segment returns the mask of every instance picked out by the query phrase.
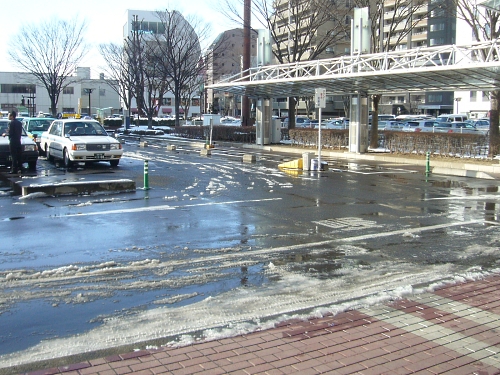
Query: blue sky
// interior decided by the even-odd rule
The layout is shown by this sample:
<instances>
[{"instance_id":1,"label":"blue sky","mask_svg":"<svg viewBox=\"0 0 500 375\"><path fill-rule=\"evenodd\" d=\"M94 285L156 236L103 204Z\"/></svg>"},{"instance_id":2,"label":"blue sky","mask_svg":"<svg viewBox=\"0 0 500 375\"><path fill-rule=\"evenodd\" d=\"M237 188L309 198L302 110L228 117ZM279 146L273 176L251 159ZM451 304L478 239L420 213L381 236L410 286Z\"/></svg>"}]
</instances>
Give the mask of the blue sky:
<instances>
[{"instance_id":1,"label":"blue sky","mask_svg":"<svg viewBox=\"0 0 500 375\"><path fill-rule=\"evenodd\" d=\"M238 26L232 24L217 12L218 5L225 0L188 0L180 1L150 0L143 2L135 0L89 0L83 1L51 0L45 3L39 0L7 1L2 1L2 12L3 20L0 24L0 45L4 53L0 54L0 72L11 71L16 72L21 70L11 63L7 54L8 42L19 31L21 26L27 22L39 23L41 20L56 16L60 18L69 20L76 16L87 20L87 31L85 39L93 48L81 66L91 67L92 78L98 78L99 69L104 63L101 59L96 47L101 43L121 42L123 26L126 21L125 13L127 9L154 10L170 9L179 11L185 15L194 15L200 17L211 25L214 37L219 33Z\"/></svg>"}]
</instances>

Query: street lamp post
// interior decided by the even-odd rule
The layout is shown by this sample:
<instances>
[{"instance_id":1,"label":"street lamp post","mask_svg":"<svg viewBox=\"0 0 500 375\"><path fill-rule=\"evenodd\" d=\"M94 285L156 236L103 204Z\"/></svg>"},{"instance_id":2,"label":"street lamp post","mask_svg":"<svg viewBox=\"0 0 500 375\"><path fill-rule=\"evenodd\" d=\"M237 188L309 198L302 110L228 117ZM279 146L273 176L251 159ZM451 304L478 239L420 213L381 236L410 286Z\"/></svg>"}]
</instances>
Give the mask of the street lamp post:
<instances>
[{"instance_id":1,"label":"street lamp post","mask_svg":"<svg viewBox=\"0 0 500 375\"><path fill-rule=\"evenodd\" d=\"M460 96L459 98L458 96L456 99L455 97L456 104L457 102L456 107L456 113L459 114L459 103L461 100Z\"/></svg>"},{"instance_id":2,"label":"street lamp post","mask_svg":"<svg viewBox=\"0 0 500 375\"><path fill-rule=\"evenodd\" d=\"M92 93L94 89L90 88L85 88L84 91L85 94L88 94L88 100L89 98L88 105L88 114L91 118L91 93Z\"/></svg>"},{"instance_id":3,"label":"street lamp post","mask_svg":"<svg viewBox=\"0 0 500 375\"><path fill-rule=\"evenodd\" d=\"M35 115L35 97L36 99L35 92L34 94L30 88L29 91L29 95L27 96L28 100L28 110L30 117L34 117Z\"/></svg>"}]
</instances>

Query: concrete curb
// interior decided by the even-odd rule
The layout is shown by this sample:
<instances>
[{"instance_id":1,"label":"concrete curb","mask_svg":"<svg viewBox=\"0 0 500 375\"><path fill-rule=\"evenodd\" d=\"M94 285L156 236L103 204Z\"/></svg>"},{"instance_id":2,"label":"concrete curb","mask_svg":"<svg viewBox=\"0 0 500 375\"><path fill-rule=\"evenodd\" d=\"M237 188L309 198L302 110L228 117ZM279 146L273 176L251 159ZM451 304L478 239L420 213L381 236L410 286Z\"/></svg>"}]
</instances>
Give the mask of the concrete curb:
<instances>
[{"instance_id":1,"label":"concrete curb","mask_svg":"<svg viewBox=\"0 0 500 375\"><path fill-rule=\"evenodd\" d=\"M53 196L64 195L75 195L88 194L98 192L128 192L136 190L136 186L135 181L127 179L123 179L119 180L86 181L65 182L61 183L33 184L23 181L15 181L14 183L17 191L23 196L35 193L42 193Z\"/></svg>"},{"instance_id":2,"label":"concrete curb","mask_svg":"<svg viewBox=\"0 0 500 375\"><path fill-rule=\"evenodd\" d=\"M430 164L432 168L432 173L468 177L486 179L496 179L491 175L500 174L500 163L488 165L484 164L475 164L469 160L463 162L461 159L448 161L444 160L433 160L431 155ZM339 159L345 159L386 162L396 164L408 164L422 166L426 166L425 154L421 159L413 158L406 158L403 156L393 156L389 154L379 153L374 153L360 154L345 152L322 150L322 155L328 157ZM262 146L258 145L241 145L242 148L259 149L270 152L275 152L295 154L302 154L305 152L311 152L311 149L293 148L277 145Z\"/></svg>"},{"instance_id":3,"label":"concrete curb","mask_svg":"<svg viewBox=\"0 0 500 375\"><path fill-rule=\"evenodd\" d=\"M449 175L465 177L485 179L496 179L487 173L480 171L464 169L457 169L441 167L432 168L432 174L436 174Z\"/></svg>"}]
</instances>

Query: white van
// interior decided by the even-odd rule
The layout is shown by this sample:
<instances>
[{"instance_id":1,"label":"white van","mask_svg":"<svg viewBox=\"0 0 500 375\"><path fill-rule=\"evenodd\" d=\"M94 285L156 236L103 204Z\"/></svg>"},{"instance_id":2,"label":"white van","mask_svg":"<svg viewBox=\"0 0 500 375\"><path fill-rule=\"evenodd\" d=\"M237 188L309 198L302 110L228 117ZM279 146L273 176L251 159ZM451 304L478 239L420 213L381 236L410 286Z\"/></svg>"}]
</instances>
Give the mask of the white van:
<instances>
[{"instance_id":1,"label":"white van","mask_svg":"<svg viewBox=\"0 0 500 375\"><path fill-rule=\"evenodd\" d=\"M463 122L467 120L468 120L467 115L461 114L445 114L438 116L436 119L436 121L441 122Z\"/></svg>"}]
</instances>

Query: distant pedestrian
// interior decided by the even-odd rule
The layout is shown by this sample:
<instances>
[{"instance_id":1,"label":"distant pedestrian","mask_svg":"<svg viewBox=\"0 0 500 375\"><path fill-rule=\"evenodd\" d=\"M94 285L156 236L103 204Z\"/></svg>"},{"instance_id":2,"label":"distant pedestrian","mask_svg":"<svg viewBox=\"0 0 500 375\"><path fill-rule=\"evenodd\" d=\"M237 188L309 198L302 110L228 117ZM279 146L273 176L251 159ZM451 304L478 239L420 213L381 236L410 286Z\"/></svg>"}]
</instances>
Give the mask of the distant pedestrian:
<instances>
[{"instance_id":1,"label":"distant pedestrian","mask_svg":"<svg viewBox=\"0 0 500 375\"><path fill-rule=\"evenodd\" d=\"M8 173L13 174L20 173L22 170L22 146L21 142L22 132L22 123L16 119L17 114L16 111L11 111L9 114L9 121L7 132L2 134L3 137L8 136L9 138L9 144L12 163L11 171Z\"/></svg>"}]
</instances>

